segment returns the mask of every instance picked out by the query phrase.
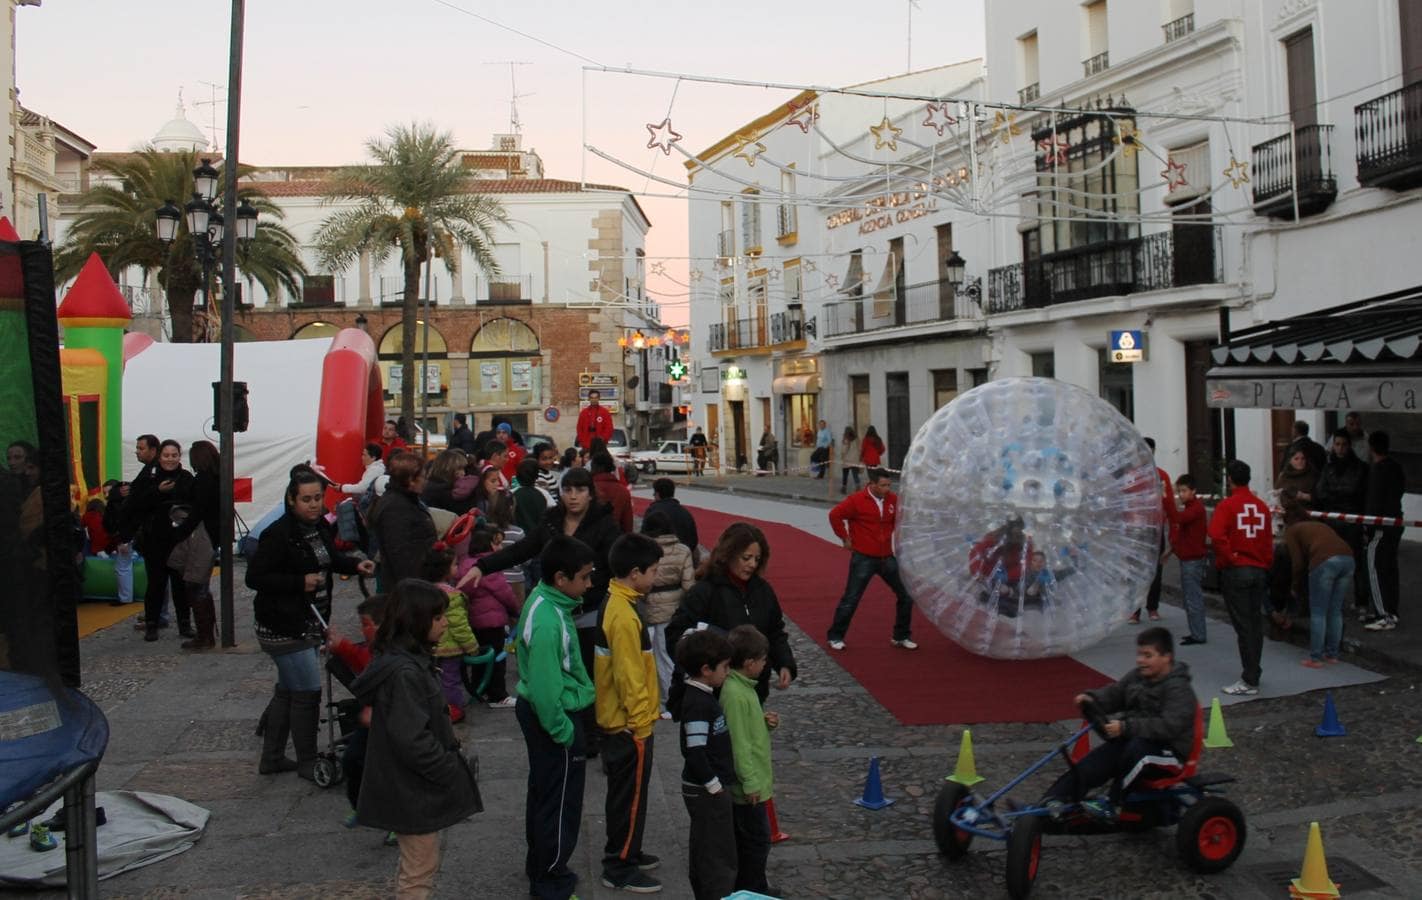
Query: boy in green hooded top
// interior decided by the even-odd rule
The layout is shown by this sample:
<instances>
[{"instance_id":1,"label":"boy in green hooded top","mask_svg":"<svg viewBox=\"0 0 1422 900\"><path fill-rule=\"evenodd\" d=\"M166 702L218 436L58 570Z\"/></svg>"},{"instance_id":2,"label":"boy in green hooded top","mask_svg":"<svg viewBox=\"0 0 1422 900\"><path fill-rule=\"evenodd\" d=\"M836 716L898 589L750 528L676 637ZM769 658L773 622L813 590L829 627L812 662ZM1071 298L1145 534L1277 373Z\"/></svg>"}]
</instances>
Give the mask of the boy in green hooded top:
<instances>
[{"instance_id":1,"label":"boy in green hooded top","mask_svg":"<svg viewBox=\"0 0 1422 900\"><path fill-rule=\"evenodd\" d=\"M559 536L549 539L541 555L542 579L525 603L516 627L514 650L518 660L519 677L515 712L525 739L529 761L526 806L528 846L525 865L531 895L548 900L566 900L573 895L578 880L567 864L577 844L585 781L586 739L581 712L594 702L594 688L579 652L573 614L592 582L595 554L587 545L571 537Z\"/></svg>"},{"instance_id":2,"label":"boy in green hooded top","mask_svg":"<svg viewBox=\"0 0 1422 900\"><path fill-rule=\"evenodd\" d=\"M778 714L763 711L756 688L759 676L767 663L769 640L751 624L733 628L727 637L732 647L731 671L721 689L720 699L731 741L735 768L739 783L731 787L733 820L738 858L736 889L776 896L767 883L766 869L771 837L766 805L774 793L769 731L779 723Z\"/></svg>"}]
</instances>

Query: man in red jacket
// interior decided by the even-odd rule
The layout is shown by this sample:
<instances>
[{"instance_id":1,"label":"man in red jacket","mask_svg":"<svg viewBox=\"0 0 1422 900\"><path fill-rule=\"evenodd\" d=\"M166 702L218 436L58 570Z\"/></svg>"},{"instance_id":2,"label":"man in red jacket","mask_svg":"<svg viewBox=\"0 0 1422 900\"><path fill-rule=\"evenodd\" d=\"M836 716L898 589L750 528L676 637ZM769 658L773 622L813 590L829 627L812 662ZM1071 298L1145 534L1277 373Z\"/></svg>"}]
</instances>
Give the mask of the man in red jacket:
<instances>
[{"instance_id":1,"label":"man in red jacket","mask_svg":"<svg viewBox=\"0 0 1422 900\"><path fill-rule=\"evenodd\" d=\"M588 396L589 405L580 412L577 425L576 438L576 445L582 448L590 448L593 438L601 438L605 443L612 438L613 424L611 413L600 405L600 391L590 390Z\"/></svg>"},{"instance_id":2,"label":"man in red jacket","mask_svg":"<svg viewBox=\"0 0 1422 900\"><path fill-rule=\"evenodd\" d=\"M1268 505L1249 490L1251 468L1242 461L1232 459L1225 468L1229 496L1219 503L1208 526L1208 533L1214 549L1216 567L1221 570L1221 589L1237 638L1242 667L1241 680L1222 689L1232 695L1253 695L1258 693L1263 636L1263 611L1269 597L1268 573L1272 564L1274 547L1271 511Z\"/></svg>"},{"instance_id":3,"label":"man in red jacket","mask_svg":"<svg viewBox=\"0 0 1422 900\"><path fill-rule=\"evenodd\" d=\"M829 516L831 527L847 549L852 549L847 583L827 635L829 648L839 651L845 648L844 639L857 606L871 578L876 574L889 586L897 598L891 644L902 649L915 650L918 646L911 638L911 612L914 604L900 578L892 543L897 511L897 496L892 492L889 474L880 468L870 468L865 489L849 496L831 510Z\"/></svg>"}]
</instances>

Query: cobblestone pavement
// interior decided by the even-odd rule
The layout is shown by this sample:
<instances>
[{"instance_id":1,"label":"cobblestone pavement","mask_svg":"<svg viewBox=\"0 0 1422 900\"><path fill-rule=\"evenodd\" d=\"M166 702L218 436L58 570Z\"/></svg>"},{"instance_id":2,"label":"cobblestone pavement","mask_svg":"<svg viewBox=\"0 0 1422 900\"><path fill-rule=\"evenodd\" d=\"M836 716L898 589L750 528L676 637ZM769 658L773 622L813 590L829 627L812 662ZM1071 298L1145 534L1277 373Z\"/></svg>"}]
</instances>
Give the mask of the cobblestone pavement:
<instances>
[{"instance_id":1,"label":"cobblestone pavement","mask_svg":"<svg viewBox=\"0 0 1422 900\"><path fill-rule=\"evenodd\" d=\"M160 642L146 645L125 621L82 642L87 687L111 719L112 741L100 774L100 789L137 789L176 794L213 811L208 832L192 851L103 883L106 898L358 898L390 896L396 857L375 832L340 827L347 805L341 788L323 791L292 776L260 776L254 771L259 744L251 729L269 694L274 671L250 635L250 596L238 594L239 648L207 654L183 654L169 631ZM1334 876L1349 895L1377 881L1364 897L1415 897L1422 893L1422 710L1418 676L1404 673L1379 683L1338 690L1334 696L1350 736L1323 740L1312 735L1323 704L1318 694L1250 702L1227 711L1233 750L1207 751L1202 768L1236 775L1229 792L1249 816L1246 853L1231 871L1206 878L1187 872L1176 858L1173 829L1123 836L1046 839L1036 895L1052 897L1278 897L1282 879L1297 876L1309 820L1320 820ZM900 727L876 701L798 630L791 629L802 676L792 688L771 698L785 720L774 745L780 825L793 836L771 853L770 880L791 897L871 898L1005 896L1004 849L980 839L963 861L948 864L934 850L928 817L937 791L954 765L960 726ZM446 832L438 897L524 897L522 807L526 762L513 714L474 706L460 732L480 753L486 812ZM685 870L686 817L678 792L680 761L673 727L659 725L646 849L663 857L664 897L688 897ZM984 725L972 728L979 773L999 785L1070 733L1076 722ZM596 882L603 835L604 778L590 770L576 864L582 898L613 896ZM885 791L898 802L877 813L855 806L871 755L880 757ZM355 585L339 588L337 621L354 632ZM1039 774L1013 796L1035 798L1054 774Z\"/></svg>"}]
</instances>

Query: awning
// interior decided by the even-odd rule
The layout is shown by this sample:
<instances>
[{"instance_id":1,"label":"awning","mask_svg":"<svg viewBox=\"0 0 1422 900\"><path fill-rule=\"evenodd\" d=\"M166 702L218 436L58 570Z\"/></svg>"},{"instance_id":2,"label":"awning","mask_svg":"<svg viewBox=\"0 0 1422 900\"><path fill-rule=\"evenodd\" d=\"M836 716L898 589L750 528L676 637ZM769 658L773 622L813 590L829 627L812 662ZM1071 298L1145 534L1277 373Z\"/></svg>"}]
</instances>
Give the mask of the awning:
<instances>
[{"instance_id":1,"label":"awning","mask_svg":"<svg viewBox=\"0 0 1422 900\"><path fill-rule=\"evenodd\" d=\"M821 376L816 373L779 376L772 380L772 393L777 394L809 394L818 393L821 388Z\"/></svg>"},{"instance_id":2,"label":"awning","mask_svg":"<svg viewBox=\"0 0 1422 900\"><path fill-rule=\"evenodd\" d=\"M1216 366L1207 373L1208 403L1211 407L1375 411L1417 411L1422 392L1422 287L1248 328L1234 334L1229 343L1211 349Z\"/></svg>"}]
</instances>

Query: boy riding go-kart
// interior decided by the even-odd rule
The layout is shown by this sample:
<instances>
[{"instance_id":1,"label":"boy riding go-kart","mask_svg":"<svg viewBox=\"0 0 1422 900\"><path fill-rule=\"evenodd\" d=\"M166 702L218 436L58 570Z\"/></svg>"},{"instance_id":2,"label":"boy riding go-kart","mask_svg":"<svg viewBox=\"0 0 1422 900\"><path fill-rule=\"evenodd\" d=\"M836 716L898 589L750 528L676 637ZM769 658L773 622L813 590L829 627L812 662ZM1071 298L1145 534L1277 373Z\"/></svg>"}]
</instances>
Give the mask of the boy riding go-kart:
<instances>
[{"instance_id":1,"label":"boy riding go-kart","mask_svg":"<svg viewBox=\"0 0 1422 900\"><path fill-rule=\"evenodd\" d=\"M1190 684L1189 666L1174 661L1172 634L1163 628L1148 628L1137 637L1136 668L1112 685L1076 696L1088 724L1007 784L984 798L961 784L949 783L938 793L933 816L933 831L940 852L951 861L963 857L975 835L1007 842L1007 889L1013 898L1027 897L1037 874L1043 834L1097 834L1178 825L1176 844L1183 861L1196 872L1211 873L1227 869L1241 853L1247 836L1244 815L1234 803L1216 794L1216 787L1235 780L1229 776L1196 774L1203 743L1203 715ZM1037 804L1024 807L1003 799L1008 792L1050 763L1059 754L1067 761L1068 771L1056 781ZM1086 731L1093 731L1106 740L1079 761L1072 761L1071 748ZM1107 792L1093 796L1089 792L1110 781Z\"/></svg>"}]
</instances>

